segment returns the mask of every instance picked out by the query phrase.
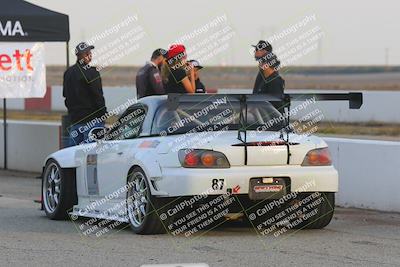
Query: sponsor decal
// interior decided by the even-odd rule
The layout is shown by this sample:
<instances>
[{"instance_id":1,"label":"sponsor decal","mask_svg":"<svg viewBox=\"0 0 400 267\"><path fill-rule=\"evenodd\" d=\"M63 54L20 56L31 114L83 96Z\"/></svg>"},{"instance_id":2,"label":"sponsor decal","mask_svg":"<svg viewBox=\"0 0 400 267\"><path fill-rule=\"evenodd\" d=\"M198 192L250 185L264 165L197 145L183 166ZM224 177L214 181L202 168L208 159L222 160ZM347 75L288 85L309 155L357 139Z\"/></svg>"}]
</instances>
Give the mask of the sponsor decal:
<instances>
[{"instance_id":1,"label":"sponsor decal","mask_svg":"<svg viewBox=\"0 0 400 267\"><path fill-rule=\"evenodd\" d=\"M239 193L239 192L241 188L238 184L237 186L234 187L232 191L234 192L232 193L237 193L235 194Z\"/></svg>"},{"instance_id":2,"label":"sponsor decal","mask_svg":"<svg viewBox=\"0 0 400 267\"><path fill-rule=\"evenodd\" d=\"M162 79L159 73L154 73L154 77L157 83L161 83L162 81Z\"/></svg>"},{"instance_id":3,"label":"sponsor decal","mask_svg":"<svg viewBox=\"0 0 400 267\"><path fill-rule=\"evenodd\" d=\"M143 141L143 142L139 144L139 148L156 148L160 142L157 140L153 140L155 141Z\"/></svg>"},{"instance_id":4,"label":"sponsor decal","mask_svg":"<svg viewBox=\"0 0 400 267\"><path fill-rule=\"evenodd\" d=\"M256 193L267 192L277 192L282 190L283 186L284 185L256 185L258 186L254 186L254 190Z\"/></svg>"}]
</instances>

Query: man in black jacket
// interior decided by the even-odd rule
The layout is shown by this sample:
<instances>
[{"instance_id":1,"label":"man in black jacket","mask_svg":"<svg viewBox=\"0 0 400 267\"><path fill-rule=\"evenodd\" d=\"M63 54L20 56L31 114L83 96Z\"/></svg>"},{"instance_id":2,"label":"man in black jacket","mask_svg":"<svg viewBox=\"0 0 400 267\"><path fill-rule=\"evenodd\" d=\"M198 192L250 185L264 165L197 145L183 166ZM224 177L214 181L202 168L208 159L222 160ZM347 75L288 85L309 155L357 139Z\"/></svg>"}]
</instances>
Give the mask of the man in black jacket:
<instances>
[{"instance_id":1,"label":"man in black jacket","mask_svg":"<svg viewBox=\"0 0 400 267\"><path fill-rule=\"evenodd\" d=\"M70 134L70 146L76 145L88 142L88 134L91 129L95 127L104 126L106 115L106 110L105 101L103 95L102 84L100 74L96 69L96 68L89 65L92 58L91 50L95 47L82 42L75 48L75 53L77 57L77 62L66 70L64 74L63 91L63 95L65 98L65 104L68 110L68 114L71 122L71 127L67 130Z\"/></svg>"},{"instance_id":2,"label":"man in black jacket","mask_svg":"<svg viewBox=\"0 0 400 267\"><path fill-rule=\"evenodd\" d=\"M272 45L268 42L263 40L260 40L256 45L252 45L254 48L254 56L256 60L263 57L269 53L271 53L273 48L272 49ZM253 88L253 93L257 93L257 89L261 86L265 79L264 78L262 75L262 71L263 70L259 69Z\"/></svg>"},{"instance_id":3,"label":"man in black jacket","mask_svg":"<svg viewBox=\"0 0 400 267\"><path fill-rule=\"evenodd\" d=\"M160 48L155 50L152 54L151 59L146 65L139 69L136 77L137 99L147 96L154 95L160 95L165 94L164 86L162 80L160 72L161 67L164 62L164 57L167 52L163 49Z\"/></svg>"},{"instance_id":4,"label":"man in black jacket","mask_svg":"<svg viewBox=\"0 0 400 267\"><path fill-rule=\"evenodd\" d=\"M285 83L284 79L280 76L279 72L280 66L280 62L276 55L272 51L272 46L267 41L260 40L257 45L253 46L255 49L254 53L255 59L259 65L259 70L254 86L253 90L253 94L268 94L273 95L280 98L283 98L284 91L285 87ZM282 114L284 111L283 103L278 102L274 102L273 104Z\"/></svg>"}]
</instances>

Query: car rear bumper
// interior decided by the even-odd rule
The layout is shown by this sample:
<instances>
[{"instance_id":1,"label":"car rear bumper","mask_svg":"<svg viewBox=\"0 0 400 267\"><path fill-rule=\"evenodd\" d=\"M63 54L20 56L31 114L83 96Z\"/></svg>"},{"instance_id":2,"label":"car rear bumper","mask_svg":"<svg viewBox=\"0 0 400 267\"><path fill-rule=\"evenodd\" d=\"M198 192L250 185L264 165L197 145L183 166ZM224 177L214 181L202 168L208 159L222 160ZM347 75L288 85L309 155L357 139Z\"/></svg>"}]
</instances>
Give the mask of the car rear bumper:
<instances>
[{"instance_id":1,"label":"car rear bumper","mask_svg":"<svg viewBox=\"0 0 400 267\"><path fill-rule=\"evenodd\" d=\"M217 195L224 194L228 191L232 190L233 194L248 194L249 190L249 182L251 178L262 177L289 177L291 185L291 192L338 192L338 174L333 166L304 167L297 165L292 166L250 166L232 167L228 169L200 169L184 168L180 167L176 168L162 168L162 177L156 181L157 191L153 190L153 195L166 196L172 197L177 196L189 196L205 194L212 195ZM212 185L216 178L219 182L222 178L224 182L223 188L212 189Z\"/></svg>"}]
</instances>

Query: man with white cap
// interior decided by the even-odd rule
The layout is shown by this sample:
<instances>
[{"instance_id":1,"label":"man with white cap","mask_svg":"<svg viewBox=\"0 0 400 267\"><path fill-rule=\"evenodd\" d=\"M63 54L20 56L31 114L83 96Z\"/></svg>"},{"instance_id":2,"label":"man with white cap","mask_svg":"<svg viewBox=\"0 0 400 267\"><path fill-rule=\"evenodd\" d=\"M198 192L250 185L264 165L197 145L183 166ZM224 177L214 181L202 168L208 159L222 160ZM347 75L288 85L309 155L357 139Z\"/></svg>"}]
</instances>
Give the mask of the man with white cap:
<instances>
[{"instance_id":1,"label":"man with white cap","mask_svg":"<svg viewBox=\"0 0 400 267\"><path fill-rule=\"evenodd\" d=\"M90 66L92 55L91 51L95 47L84 42L81 42L76 46L75 51L77 58L77 62L66 70L64 74L63 89L63 95L65 98L65 104L68 110L69 118L72 126L67 129L70 135L70 140L69 145L71 146L89 142L88 138L88 134L91 129L95 127L104 126L104 116L107 112L104 99L100 74L95 67Z\"/></svg>"}]
</instances>

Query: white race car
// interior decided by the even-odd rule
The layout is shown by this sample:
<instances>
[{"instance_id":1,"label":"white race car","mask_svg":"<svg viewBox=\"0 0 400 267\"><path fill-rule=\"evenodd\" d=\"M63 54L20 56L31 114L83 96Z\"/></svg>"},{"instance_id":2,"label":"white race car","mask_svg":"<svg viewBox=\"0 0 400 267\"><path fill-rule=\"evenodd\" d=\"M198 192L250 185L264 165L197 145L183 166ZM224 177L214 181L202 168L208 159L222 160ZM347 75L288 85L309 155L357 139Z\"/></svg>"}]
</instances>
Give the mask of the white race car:
<instances>
[{"instance_id":1,"label":"white race car","mask_svg":"<svg viewBox=\"0 0 400 267\"><path fill-rule=\"evenodd\" d=\"M129 223L134 232L140 234L151 234L177 230L184 233L188 228L174 222L179 216L193 225L198 222L205 226L202 213L209 214L215 220L224 220L248 216L253 226L272 223L291 224L290 228L321 228L328 225L333 215L334 195L338 190L338 174L332 164L327 145L320 137L296 133L285 114L290 114L290 100L301 100L313 97L319 100L349 100L351 108L359 108L362 103L362 95L358 93L341 94L285 95L281 97L262 95L223 95L219 94L152 96L143 98L127 109L110 128L93 128L89 136L96 142L66 148L49 155L45 161L42 176L42 206L47 216L52 219L65 219L72 215L112 220ZM279 112L281 105L285 106L286 113ZM223 208L217 217L214 213ZM229 197L234 199L227 204Z\"/></svg>"}]
</instances>

